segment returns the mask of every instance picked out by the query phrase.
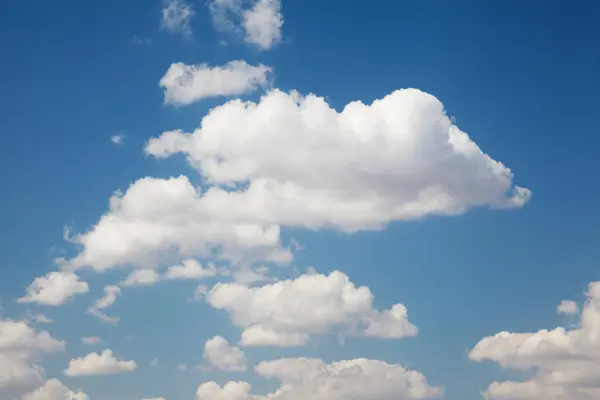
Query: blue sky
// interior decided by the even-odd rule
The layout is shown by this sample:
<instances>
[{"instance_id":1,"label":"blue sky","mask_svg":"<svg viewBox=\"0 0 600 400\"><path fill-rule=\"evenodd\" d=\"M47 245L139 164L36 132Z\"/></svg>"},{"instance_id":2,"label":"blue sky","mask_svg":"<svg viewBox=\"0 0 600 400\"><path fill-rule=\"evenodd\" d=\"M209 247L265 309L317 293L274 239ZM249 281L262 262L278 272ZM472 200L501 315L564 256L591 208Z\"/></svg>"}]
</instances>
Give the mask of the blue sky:
<instances>
[{"instance_id":1,"label":"blue sky","mask_svg":"<svg viewBox=\"0 0 600 400\"><path fill-rule=\"evenodd\" d=\"M443 387L445 400L476 400L493 381L534 382L535 390L489 388L490 399L595 398L590 385L577 378L562 384L545 379L545 372L557 371L594 340L565 349L549 364L544 364L544 349L534 348L526 360L500 338L495 351L473 350L481 339L503 331L531 333L560 326L589 334L594 324L578 319L581 308L600 319L600 301L587 284L600 279L597 272L599 201L596 113L600 65L598 7L590 2L439 2L281 1L216 2L234 28L227 29L210 10L210 2L172 2L182 19L161 14L169 4L158 1L6 1L0 7L0 43L4 51L2 74L0 172L5 189L1 198L0 291L3 324L21 323L65 342L65 349L46 354L43 345L31 345L29 362L44 367L46 377L17 384L0 379L0 398L9 400L43 385L45 379L56 378L73 390L87 393L90 399L192 399L202 382L248 381L260 396L279 388L278 380L252 369L261 361L308 357L330 362L363 358L397 364L424 374L430 387ZM293 240L301 245L286 268L259 254L264 248L240 251L240 239L208 234L209 228L180 233L194 249L134 247L147 228L132 235L125 251L110 253L121 244L119 226L107 228L111 237L92 236L98 246L95 253L72 237L64 241L63 228L91 237L100 218L109 212L109 197L143 177L158 180L183 175L200 188L224 187L226 170L209 170L207 158L240 157L261 163L258 173L240 169L237 191L262 179L303 184L316 191L305 193L323 213L281 204L274 193L260 204L249 201L213 204L221 214L201 217L217 225L238 215L261 226L279 226L282 249ZM304 346L287 347L237 344L246 326L232 323L230 312L207 300L191 301L199 283L209 289L219 281L233 285L235 271L266 264L271 278L293 280L312 267L321 275L339 270L357 286L368 286L374 297L372 308L384 311L401 302L419 334L385 339L351 334L340 344L340 324L329 323ZM192 133L211 109L238 98L255 102L275 87L287 100L289 91L320 96L338 114L353 100L368 105L399 89L416 88L437 98L453 121L483 151L515 173L508 189L516 185L532 190L531 199L521 206L496 209L491 203L507 200L499 176L474 173L476 164L439 163L434 133L425 141L430 114L414 108L415 155L432 155L410 163L412 152L392 141L388 152L373 137L356 148L336 140L336 126L314 120L314 131L336 143L330 150L313 130L297 128L298 114L287 108L265 123L257 122L262 114L230 114L231 107L188 147L176 145L161 133L178 129ZM105 285L117 285L133 270L160 271L191 258L228 270L203 279L173 280L122 288L117 300L104 311L119 318L118 324L105 322L86 311L102 296ZM434 183L456 184L455 201L462 212L424 212L416 216L389 211L412 192L401 185L425 185L421 174ZM39 300L22 301L34 279L52 272L76 274L88 287L52 305ZM64 376L70 360L110 348L119 360L136 361L135 371L96 376ZM193 368L206 363L205 342L218 334L245 353L248 367L244 372ZM433 104L430 96L400 91L378 115L388 121L404 121L403 107ZM184 82L187 99L176 85L158 84L175 63L211 72L194 85ZM255 38L243 19L261 3L284 23L269 28L270 19L260 20L261 40ZM152 211L154 188L131 200L132 210L146 210L132 220L141 221L150 214L158 220L165 204ZM335 210L367 200L371 189L378 199L368 206L360 223ZM203 240L231 250L232 257L213 258L197 249ZM246 61L239 71L224 78L214 78L234 60ZM319 397L298 384L287 399ZM183 203L174 203L183 221L198 219ZM576 368L581 375L600 366L599 356ZM556 313L561 300L574 300L578 308ZM34 323L28 316L42 314L55 321L49 324ZM82 337L101 337L102 344L83 345ZM360 174L374 164L372 184ZM257 290L271 282L238 283ZM352 194L337 198L333 184ZM224 302L243 313L253 314L242 305ZM267 74L249 68L262 65L271 69ZM299 304L308 300L292 295L287 300ZM507 367L534 368L521 374ZM258 147L243 147L243 136ZM306 150L311 139L321 147ZM329 398L349 396L329 391ZM154 137L156 148L145 147Z\"/></svg>"}]
</instances>

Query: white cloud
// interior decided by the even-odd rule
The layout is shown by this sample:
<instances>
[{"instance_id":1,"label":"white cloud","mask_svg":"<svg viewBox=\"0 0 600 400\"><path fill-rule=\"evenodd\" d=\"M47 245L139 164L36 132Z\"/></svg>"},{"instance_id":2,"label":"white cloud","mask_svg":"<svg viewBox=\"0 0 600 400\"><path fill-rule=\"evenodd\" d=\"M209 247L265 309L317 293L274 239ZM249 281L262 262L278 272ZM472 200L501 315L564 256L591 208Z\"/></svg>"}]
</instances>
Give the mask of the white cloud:
<instances>
[{"instance_id":1,"label":"white cloud","mask_svg":"<svg viewBox=\"0 0 600 400\"><path fill-rule=\"evenodd\" d=\"M27 394L22 397L22 400L89 400L89 398L84 392L75 392L66 387L63 383L56 379L49 379L42 386L31 393Z\"/></svg>"},{"instance_id":2,"label":"white cloud","mask_svg":"<svg viewBox=\"0 0 600 400\"><path fill-rule=\"evenodd\" d=\"M199 279L216 276L220 272L212 263L204 267L196 260L190 259L182 262L182 265L172 266L167 269L164 275L165 279L173 280L184 279Z\"/></svg>"},{"instance_id":3,"label":"white cloud","mask_svg":"<svg viewBox=\"0 0 600 400\"><path fill-rule=\"evenodd\" d=\"M245 2L240 0L213 0L209 3L209 7L212 17L214 27L221 31L229 31L244 37L244 42L256 45L262 50L266 50L272 47L281 41L282 35L283 17L281 11L281 2L278 0L253 0L249 2Z\"/></svg>"},{"instance_id":4,"label":"white cloud","mask_svg":"<svg viewBox=\"0 0 600 400\"><path fill-rule=\"evenodd\" d=\"M93 336L91 337L83 337L81 340L82 344L87 345L95 345L99 344L103 342L101 338Z\"/></svg>"},{"instance_id":5,"label":"white cloud","mask_svg":"<svg viewBox=\"0 0 600 400\"><path fill-rule=\"evenodd\" d=\"M155 358L150 362L150 366L153 367L154 367L158 366L158 362L159 363L157 358Z\"/></svg>"},{"instance_id":6,"label":"white cloud","mask_svg":"<svg viewBox=\"0 0 600 400\"><path fill-rule=\"evenodd\" d=\"M54 339L47 331L36 331L24 322L7 319L0 319L0 398L13 398L26 391L31 390L42 382L44 375L44 370L37 362L42 355L64 350L65 342Z\"/></svg>"},{"instance_id":7,"label":"white cloud","mask_svg":"<svg viewBox=\"0 0 600 400\"><path fill-rule=\"evenodd\" d=\"M27 319L29 320L36 323L41 324L50 324L54 322L54 320L49 318L43 314L38 314L36 315L31 316Z\"/></svg>"},{"instance_id":8,"label":"white cloud","mask_svg":"<svg viewBox=\"0 0 600 400\"><path fill-rule=\"evenodd\" d=\"M319 97L271 91L257 103L234 100L211 110L193 134L173 131L151 140L145 151L159 159L182 152L213 187L203 191L184 177L166 179L144 178L134 182L124 194L118 193L111 198L110 209L89 232L75 236L72 240L83 247L81 253L66 262L66 267L75 268L89 266L99 270L128 265L151 265L163 261L166 253L179 259L214 256L235 262L270 261L284 264L292 260L291 250L280 245L280 226L314 229L331 228L345 232L382 228L392 221L410 220L432 215L457 215L475 207L489 206L499 208L521 207L529 199L530 190L513 186L513 172L486 154L446 116L442 105L435 97L414 89L398 90L368 106L354 101L338 113Z\"/></svg>"},{"instance_id":9,"label":"white cloud","mask_svg":"<svg viewBox=\"0 0 600 400\"><path fill-rule=\"evenodd\" d=\"M435 97L414 89L398 90L371 105L354 102L347 105L341 113L331 108L322 98L311 95L304 97L275 90L262 97L258 104L234 100L212 110L202 121L201 128L190 134L177 131L167 132L147 144L146 153L162 158L182 152L207 180L214 184L242 184L249 181L247 189L230 193L214 188L205 195L203 201L213 200L213 212L219 214L228 213L230 219L319 229L326 227L347 231L380 228L390 221L415 219L428 215L446 215L459 214L476 206L519 207L527 201L529 194L527 189L513 187L511 171L481 151L467 135L458 129L446 115L442 105Z\"/></svg>"},{"instance_id":10,"label":"white cloud","mask_svg":"<svg viewBox=\"0 0 600 400\"><path fill-rule=\"evenodd\" d=\"M181 364L177 366L177 369L181 371L187 371L188 367L187 365Z\"/></svg>"},{"instance_id":11,"label":"white cloud","mask_svg":"<svg viewBox=\"0 0 600 400\"><path fill-rule=\"evenodd\" d=\"M196 400L347 400L408 400L437 398L443 395L442 388L429 386L423 375L415 371L406 370L400 365L388 364L382 361L363 359L336 362L329 364L317 359L296 358L262 362L256 366L255 371L263 377L277 379L280 383L279 390L264 396L250 395L251 385L245 382L230 382L221 387L214 382L203 383L197 389Z\"/></svg>"},{"instance_id":12,"label":"white cloud","mask_svg":"<svg viewBox=\"0 0 600 400\"><path fill-rule=\"evenodd\" d=\"M286 347L297 347L306 345L310 339L309 333L294 333L282 332L260 325L254 325L245 329L242 333L240 343L245 346L263 346Z\"/></svg>"},{"instance_id":13,"label":"white cloud","mask_svg":"<svg viewBox=\"0 0 600 400\"><path fill-rule=\"evenodd\" d=\"M165 398L159 397L155 398L146 398L141 400L165 400Z\"/></svg>"},{"instance_id":14,"label":"white cloud","mask_svg":"<svg viewBox=\"0 0 600 400\"><path fill-rule=\"evenodd\" d=\"M119 374L131 372L137 369L137 365L135 361L125 361L119 360L113 356L113 352L110 350L104 350L101 354L95 353L91 353L83 357L72 359L69 363L68 368L64 371L65 375L72 377L85 376L102 375Z\"/></svg>"},{"instance_id":15,"label":"white cloud","mask_svg":"<svg viewBox=\"0 0 600 400\"><path fill-rule=\"evenodd\" d=\"M368 287L356 287L345 274L335 270L328 276L319 274L303 275L295 279L282 281L260 287L250 287L237 283L217 283L207 294L207 301L215 308L227 311L235 325L245 328L241 342L244 346L287 346L304 345L309 339L309 335L334 331L343 335L370 336L384 338L399 338L417 335L417 328L409 322L406 309L403 305L396 305L389 311L381 312L372 308L373 295Z\"/></svg>"},{"instance_id":16,"label":"white cloud","mask_svg":"<svg viewBox=\"0 0 600 400\"><path fill-rule=\"evenodd\" d=\"M192 34L192 30L190 24L191 19L195 14L193 7L188 3L183 0L165 0L162 12L161 28L172 34L181 34L183 37L190 38Z\"/></svg>"},{"instance_id":17,"label":"white cloud","mask_svg":"<svg viewBox=\"0 0 600 400\"><path fill-rule=\"evenodd\" d=\"M206 64L188 65L181 63L173 63L159 82L164 91L165 104L187 105L205 98L224 96L235 96L252 92L265 87L269 82L269 74L273 69L263 65L252 66L241 60L235 60L221 66L212 67Z\"/></svg>"},{"instance_id":18,"label":"white cloud","mask_svg":"<svg viewBox=\"0 0 600 400\"><path fill-rule=\"evenodd\" d=\"M101 311L113 305L117 298L117 297L121 292L121 288L115 285L108 285L104 287L104 296L96 301L93 306L89 307L87 311L88 313L97 317L103 321L109 323L117 323L120 319L117 317L110 317Z\"/></svg>"},{"instance_id":19,"label":"white cloud","mask_svg":"<svg viewBox=\"0 0 600 400\"><path fill-rule=\"evenodd\" d=\"M484 338L474 347L469 356L472 360L479 362L487 360L497 362L504 368L536 372L532 378L523 382L509 381L492 383L483 394L489 400L544 400L548 399L565 400L591 400L600 398L600 389L598 385L600 381L600 339L600 281L590 284L587 294L588 298L580 314L580 327L570 330L560 327L550 330L543 330L533 333L515 333L503 332Z\"/></svg>"},{"instance_id":20,"label":"white cloud","mask_svg":"<svg viewBox=\"0 0 600 400\"><path fill-rule=\"evenodd\" d=\"M73 259L68 261L66 266L72 268L89 266L99 271L120 266L135 265L155 265L165 259L165 254L174 251L184 258L196 257L200 258L213 255L215 249L220 248L217 258L233 260L257 260L288 261L292 258L289 252L280 247L279 226L266 226L225 219L208 208L202 206L203 198L185 176L165 180L153 178L143 178L133 183L124 195L116 194L111 198L110 210L91 231L83 235L77 235L74 240L83 245L83 251Z\"/></svg>"},{"instance_id":21,"label":"white cloud","mask_svg":"<svg viewBox=\"0 0 600 400\"><path fill-rule=\"evenodd\" d=\"M220 336L216 336L206 341L204 349L204 358L208 361L210 365L224 371L246 371L248 361L242 350L237 347L231 346L229 342L224 338Z\"/></svg>"},{"instance_id":22,"label":"white cloud","mask_svg":"<svg viewBox=\"0 0 600 400\"><path fill-rule=\"evenodd\" d=\"M122 144L124 139L124 135L120 134L116 134L116 135L111 136L111 142L116 145L120 145Z\"/></svg>"},{"instance_id":23,"label":"white cloud","mask_svg":"<svg viewBox=\"0 0 600 400\"><path fill-rule=\"evenodd\" d=\"M245 41L249 43L257 45L263 50L269 49L281 41L282 34L281 31L283 23L283 17L280 10L282 5L279 0L258 0L250 10L243 11L243 25L245 32Z\"/></svg>"},{"instance_id":24,"label":"white cloud","mask_svg":"<svg viewBox=\"0 0 600 400\"><path fill-rule=\"evenodd\" d=\"M160 276L155 270L147 269L139 269L131 272L128 276L124 281L119 284L122 286L146 286L154 284L160 280Z\"/></svg>"},{"instance_id":25,"label":"white cloud","mask_svg":"<svg viewBox=\"0 0 600 400\"><path fill-rule=\"evenodd\" d=\"M64 304L74 296L78 294L86 293L89 291L88 284L79 280L78 276L71 272L61 272L53 271L41 277L36 278L27 289L27 295L18 299L18 303L36 303L51 306L56 306Z\"/></svg>"},{"instance_id":26,"label":"white cloud","mask_svg":"<svg viewBox=\"0 0 600 400\"><path fill-rule=\"evenodd\" d=\"M557 312L560 314L565 314L574 315L579 313L579 308L576 302L568 300L564 300L560 302L560 303L557 307Z\"/></svg>"}]
</instances>

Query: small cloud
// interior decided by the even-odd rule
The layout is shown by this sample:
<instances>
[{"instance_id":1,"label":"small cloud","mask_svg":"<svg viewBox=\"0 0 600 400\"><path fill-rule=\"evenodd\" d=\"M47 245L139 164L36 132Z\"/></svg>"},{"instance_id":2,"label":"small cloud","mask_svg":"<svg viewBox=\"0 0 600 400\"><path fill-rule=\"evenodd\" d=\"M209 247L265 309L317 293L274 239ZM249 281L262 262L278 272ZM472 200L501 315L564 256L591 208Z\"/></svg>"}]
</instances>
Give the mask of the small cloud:
<instances>
[{"instance_id":1,"label":"small cloud","mask_svg":"<svg viewBox=\"0 0 600 400\"><path fill-rule=\"evenodd\" d=\"M194 293L193 298L190 300L197 302L202 302L209 290L208 286L203 284L199 284Z\"/></svg>"},{"instance_id":2,"label":"small cloud","mask_svg":"<svg viewBox=\"0 0 600 400\"><path fill-rule=\"evenodd\" d=\"M134 35L132 39L131 38L131 43L137 45L150 45L153 43L151 39L146 38L142 38Z\"/></svg>"},{"instance_id":3,"label":"small cloud","mask_svg":"<svg viewBox=\"0 0 600 400\"><path fill-rule=\"evenodd\" d=\"M183 364L179 364L181 365L178 365L177 369L181 371L186 371L188 368L188 366Z\"/></svg>"},{"instance_id":4,"label":"small cloud","mask_svg":"<svg viewBox=\"0 0 600 400\"><path fill-rule=\"evenodd\" d=\"M116 135L112 135L110 139L113 144L118 145L124 144L123 143L124 139L124 135L122 134L114 134Z\"/></svg>"},{"instance_id":5,"label":"small cloud","mask_svg":"<svg viewBox=\"0 0 600 400\"><path fill-rule=\"evenodd\" d=\"M53 271L41 277L36 278L28 287L26 291L26 295L16 300L20 303L35 303L50 306L58 306L64 304L76 295L88 293L89 289L87 283L80 280L78 276L71 272L67 272Z\"/></svg>"},{"instance_id":6,"label":"small cloud","mask_svg":"<svg viewBox=\"0 0 600 400\"><path fill-rule=\"evenodd\" d=\"M112 324L116 324L120 321L118 317L112 317L107 315L102 311L111 306L116 300L121 291L120 287L113 285L109 285L104 287L104 296L96 301L92 306L88 308L87 312L92 315L98 318L104 322Z\"/></svg>"},{"instance_id":7,"label":"small cloud","mask_svg":"<svg viewBox=\"0 0 600 400\"><path fill-rule=\"evenodd\" d=\"M85 356L73 359L69 362L69 366L64 372L65 375L71 377L108 375L128 373L137 369L137 365L135 361L129 360L127 361L118 359L114 356L112 351L107 349L100 353L91 353Z\"/></svg>"},{"instance_id":8,"label":"small cloud","mask_svg":"<svg viewBox=\"0 0 600 400\"><path fill-rule=\"evenodd\" d=\"M34 316L30 319L34 322L40 324L50 324L54 322L54 320L47 317L43 314L39 314Z\"/></svg>"},{"instance_id":9,"label":"small cloud","mask_svg":"<svg viewBox=\"0 0 600 400\"><path fill-rule=\"evenodd\" d=\"M83 337L81 340L82 344L87 345L96 345L102 343L102 339L98 337Z\"/></svg>"},{"instance_id":10,"label":"small cloud","mask_svg":"<svg viewBox=\"0 0 600 400\"><path fill-rule=\"evenodd\" d=\"M574 315L579 313L579 308L576 302L568 300L563 300L557 307L557 312L560 314Z\"/></svg>"},{"instance_id":11,"label":"small cloud","mask_svg":"<svg viewBox=\"0 0 600 400\"><path fill-rule=\"evenodd\" d=\"M158 359L156 358L154 358L150 363L149 365L152 367L154 367L158 366Z\"/></svg>"},{"instance_id":12,"label":"small cloud","mask_svg":"<svg viewBox=\"0 0 600 400\"><path fill-rule=\"evenodd\" d=\"M196 14L192 6L183 0L167 0L163 2L164 6L162 10L161 28L171 34L180 34L186 38L190 38L192 34L190 23L191 18Z\"/></svg>"}]
</instances>

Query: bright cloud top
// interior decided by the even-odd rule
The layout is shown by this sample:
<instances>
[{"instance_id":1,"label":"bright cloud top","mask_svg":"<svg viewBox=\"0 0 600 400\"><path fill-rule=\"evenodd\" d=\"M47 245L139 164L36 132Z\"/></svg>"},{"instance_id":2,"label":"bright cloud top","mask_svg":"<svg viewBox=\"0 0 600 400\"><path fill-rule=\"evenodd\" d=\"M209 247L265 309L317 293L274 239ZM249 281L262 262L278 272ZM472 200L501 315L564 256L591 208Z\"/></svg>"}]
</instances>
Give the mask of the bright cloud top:
<instances>
[{"instance_id":1,"label":"bright cloud top","mask_svg":"<svg viewBox=\"0 0 600 400\"><path fill-rule=\"evenodd\" d=\"M84 376L103 375L119 374L131 372L137 369L137 365L135 361L122 361L115 358L111 350L104 350L101 354L95 353L91 353L83 357L77 358L70 361L68 368L64 371L65 375L72 377Z\"/></svg>"},{"instance_id":2,"label":"bright cloud top","mask_svg":"<svg viewBox=\"0 0 600 400\"><path fill-rule=\"evenodd\" d=\"M442 388L429 386L425 377L416 371L407 370L400 366L374 360L360 359L336 362L329 364L317 359L294 358L263 362L256 366L255 371L264 378L277 379L280 383L280 388L274 392L264 396L250 395L251 385L245 382L230 382L221 387L214 382L203 383L197 389L196 400L349 400L390 400L428 399L441 397L443 392Z\"/></svg>"},{"instance_id":3,"label":"bright cloud top","mask_svg":"<svg viewBox=\"0 0 600 400\"><path fill-rule=\"evenodd\" d=\"M51 306L56 306L64 304L74 296L78 294L86 293L89 291L88 284L79 280L78 276L71 272L58 272L54 271L49 273L44 276L36 278L27 289L27 295L17 300L21 303L36 303Z\"/></svg>"},{"instance_id":4,"label":"bright cloud top","mask_svg":"<svg viewBox=\"0 0 600 400\"><path fill-rule=\"evenodd\" d=\"M503 367L526 371L533 369L538 372L532 379L522 382L509 381L492 383L484 394L489 400L544 400L548 399L565 400L591 400L600 398L600 389L598 385L600 377L600 281L590 284L587 294L588 299L580 314L580 327L570 330L560 327L550 330L541 330L535 333L516 333L502 332L483 339L474 347L469 356L473 360L479 362L486 360L497 362Z\"/></svg>"},{"instance_id":5,"label":"bright cloud top","mask_svg":"<svg viewBox=\"0 0 600 400\"><path fill-rule=\"evenodd\" d=\"M192 6L183 0L164 0L164 7L162 11L161 28L171 34L180 34L184 37L188 38L191 37L192 33L190 22L195 13Z\"/></svg>"},{"instance_id":6,"label":"bright cloud top","mask_svg":"<svg viewBox=\"0 0 600 400\"><path fill-rule=\"evenodd\" d=\"M273 69L263 65L252 66L240 60L230 62L222 66L212 67L206 64L188 65L181 63L173 63L159 82L164 91L165 103L176 105L187 105L202 99L213 97L242 95L266 87L269 82L269 74Z\"/></svg>"},{"instance_id":7,"label":"bright cloud top","mask_svg":"<svg viewBox=\"0 0 600 400\"><path fill-rule=\"evenodd\" d=\"M125 193L117 193L110 199L110 209L90 231L73 237L73 241L83 246L82 252L65 264L72 268L89 266L99 270L126 265L152 265L169 250L182 258L212 256L233 261L269 261L287 264L292 258L291 251L280 244L281 226L315 229L330 228L345 232L383 228L388 222L421 218L430 215L458 215L474 207L510 208L522 206L530 199L531 191L513 184L513 172L486 154L446 116L442 105L435 97L415 89L397 91L369 105L354 101L339 112L330 107L323 98L273 90L256 103L234 100L211 110L193 134L171 131L149 141L145 152L161 159L182 152L213 187L203 191L183 176L168 179L144 178L133 183Z\"/></svg>"},{"instance_id":8,"label":"bright cloud top","mask_svg":"<svg viewBox=\"0 0 600 400\"><path fill-rule=\"evenodd\" d=\"M354 335L396 339L417 335L417 328L409 322L406 308L400 304L395 305L392 309L381 312L372 307L373 296L368 287L356 287L345 274L336 271L327 276L318 274L303 275L295 279L282 281L260 287L249 287L239 283L218 283L207 294L207 300L213 307L227 311L235 325L245 328L240 343L245 346L271 346L288 347L305 345L309 340L311 334L327 333L333 331L341 335Z\"/></svg>"}]
</instances>

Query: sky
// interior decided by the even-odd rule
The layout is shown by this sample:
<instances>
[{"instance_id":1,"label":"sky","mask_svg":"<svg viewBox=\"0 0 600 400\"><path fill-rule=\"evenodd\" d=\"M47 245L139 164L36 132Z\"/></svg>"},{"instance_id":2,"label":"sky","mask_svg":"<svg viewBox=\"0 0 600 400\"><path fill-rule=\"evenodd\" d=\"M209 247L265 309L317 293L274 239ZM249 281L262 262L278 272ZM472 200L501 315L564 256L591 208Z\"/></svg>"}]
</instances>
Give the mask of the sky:
<instances>
[{"instance_id":1,"label":"sky","mask_svg":"<svg viewBox=\"0 0 600 400\"><path fill-rule=\"evenodd\" d=\"M441 1L193 0L4 1L0 5L0 46L3 50L0 128L0 174L4 187L0 201L0 400L397 400L430 399L465 400L591 400L600 398L600 258L597 113L600 84L599 6L593 2Z\"/></svg>"}]
</instances>

